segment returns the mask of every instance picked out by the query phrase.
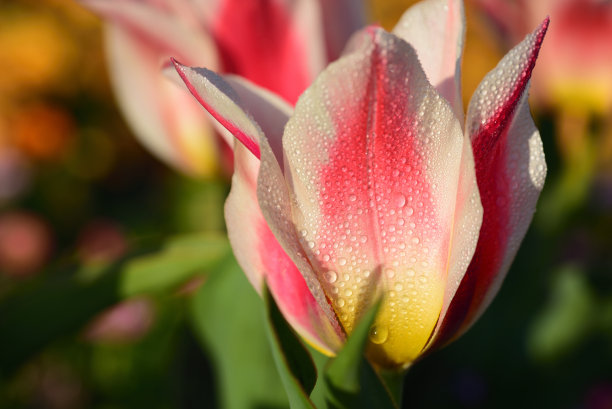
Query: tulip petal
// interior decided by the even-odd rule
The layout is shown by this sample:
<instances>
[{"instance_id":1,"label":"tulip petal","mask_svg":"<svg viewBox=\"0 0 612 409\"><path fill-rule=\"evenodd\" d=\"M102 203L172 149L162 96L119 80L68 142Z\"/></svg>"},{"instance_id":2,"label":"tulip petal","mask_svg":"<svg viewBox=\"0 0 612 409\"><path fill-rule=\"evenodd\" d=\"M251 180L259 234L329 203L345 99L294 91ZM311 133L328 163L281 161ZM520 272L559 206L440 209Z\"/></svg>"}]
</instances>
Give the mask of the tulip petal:
<instances>
[{"instance_id":1,"label":"tulip petal","mask_svg":"<svg viewBox=\"0 0 612 409\"><path fill-rule=\"evenodd\" d=\"M317 71L322 68L324 61L323 49L318 49L319 55L315 56L311 54L313 44L319 48L323 41L321 35L317 38L305 38L301 29L304 24L316 24L319 18L311 0L284 1L272 0L251 1L237 0L225 0L220 2L211 29L217 41L224 71L237 74L280 95L293 104L311 81L314 73L310 69L308 57L312 57L312 62L316 61ZM314 30L315 33L322 30Z\"/></svg>"},{"instance_id":2,"label":"tulip petal","mask_svg":"<svg viewBox=\"0 0 612 409\"><path fill-rule=\"evenodd\" d=\"M173 59L172 61L178 73L190 92L203 107L224 127L259 159L259 140L262 132L258 125L248 115L240 104L238 95L224 79L215 73L205 68L194 68L185 66Z\"/></svg>"},{"instance_id":3,"label":"tulip petal","mask_svg":"<svg viewBox=\"0 0 612 409\"><path fill-rule=\"evenodd\" d=\"M164 78L160 71L163 63L173 54L192 62L203 61L214 68L217 64L217 55L211 39L152 5L133 1L83 0L82 4L108 19L106 27L106 43L109 67L113 86L123 112L138 139L163 160L189 174L197 176L208 176L217 170L219 142L209 124L207 116L191 98ZM135 77L134 72L140 73Z\"/></svg>"},{"instance_id":4,"label":"tulip petal","mask_svg":"<svg viewBox=\"0 0 612 409\"><path fill-rule=\"evenodd\" d=\"M323 352L330 354L337 350L343 342L344 335L334 316L326 313L310 291L300 271L279 244L267 224L259 208L256 192L260 150L262 141L275 162L277 155L282 155L280 142L283 128L292 111L291 107L280 98L242 79L230 76L223 78L207 70L189 68L175 62L177 70L195 97L217 119L242 143L235 146L235 170L232 182L232 188L225 205L226 223L231 244L237 259L253 286L260 292L264 277L281 311L291 325L310 343Z\"/></svg>"},{"instance_id":5,"label":"tulip petal","mask_svg":"<svg viewBox=\"0 0 612 409\"><path fill-rule=\"evenodd\" d=\"M265 134L270 135L270 140L275 152L281 152L281 139L285 124L293 112L293 108L288 103L278 96L260 87L241 77L233 75L226 75L222 77L206 69L195 69L189 74L187 68L174 60L173 68L164 69L164 74L174 82L184 88L189 93L195 93L196 100L202 100L201 105L215 111L215 115L221 117L221 111L214 107L223 103L217 100L224 94L229 99L228 104L233 105L237 111L229 110L224 112L229 115L234 112L238 112L237 116L243 118L252 118ZM224 137L230 146L234 146L233 139L234 135L222 124L232 120L228 118L222 118L222 121L218 121L213 118L212 123L220 134ZM210 79L203 78L204 84L208 84L211 90L218 86L217 94L197 91L198 76L210 77ZM251 137L255 138L255 130L251 130ZM178 72L184 72L188 73L182 75ZM247 143L251 143L250 137Z\"/></svg>"},{"instance_id":6,"label":"tulip petal","mask_svg":"<svg viewBox=\"0 0 612 409\"><path fill-rule=\"evenodd\" d=\"M366 23L364 6L364 2L352 0L320 0L327 53L327 61L335 61L341 54L350 37L356 32L364 27Z\"/></svg>"},{"instance_id":7,"label":"tulip petal","mask_svg":"<svg viewBox=\"0 0 612 409\"><path fill-rule=\"evenodd\" d=\"M229 133L235 137L258 158L260 157L260 140L265 137L277 158L282 158L282 136L286 122L293 112L293 108L282 98L260 87L241 77L232 75L221 76L205 68L194 68L185 66L172 59L177 72L187 88L197 100Z\"/></svg>"},{"instance_id":8,"label":"tulip petal","mask_svg":"<svg viewBox=\"0 0 612 409\"><path fill-rule=\"evenodd\" d=\"M481 203L477 182L474 172L475 163L469 138L465 137L461 162L460 174L454 217L449 256L447 277L444 300L438 321L425 349L430 349L438 338L438 334L444 324L443 320L456 296L458 290L473 257L476 249L483 220L483 207Z\"/></svg>"},{"instance_id":9,"label":"tulip petal","mask_svg":"<svg viewBox=\"0 0 612 409\"><path fill-rule=\"evenodd\" d=\"M209 33L202 31L201 27L195 23L189 25L184 19L149 4L130 0L126 1L106 0L81 0L82 4L98 14L106 18L110 25L120 28L149 49L157 53L160 60L155 62L158 66L172 56L193 65L205 65L212 69L217 69L219 65L216 47Z\"/></svg>"},{"instance_id":10,"label":"tulip petal","mask_svg":"<svg viewBox=\"0 0 612 409\"><path fill-rule=\"evenodd\" d=\"M282 156L282 137L285 126L289 118L293 113L293 107L280 97L260 87L241 77L231 75L227 75L223 77L233 89L240 100L240 104L249 115L258 124L275 154L278 158Z\"/></svg>"},{"instance_id":11,"label":"tulip petal","mask_svg":"<svg viewBox=\"0 0 612 409\"><path fill-rule=\"evenodd\" d=\"M463 108L461 92L461 61L465 35L465 18L463 6L463 2L459 0L426 0L418 3L406 11L392 32L408 42L416 49L418 57L429 80L436 88L441 95L449 101L458 119L463 123Z\"/></svg>"},{"instance_id":12,"label":"tulip petal","mask_svg":"<svg viewBox=\"0 0 612 409\"><path fill-rule=\"evenodd\" d=\"M548 18L540 27L506 55L497 66L482 81L471 100L469 108L466 133L471 137L476 165L477 179L484 211L483 222L476 251L473 259L444 320L437 343L441 344L462 333L474 322L489 304L498 290L506 274L531 221L546 174L546 165L540 136L532 120L527 102L529 80L548 25Z\"/></svg>"},{"instance_id":13,"label":"tulip petal","mask_svg":"<svg viewBox=\"0 0 612 409\"><path fill-rule=\"evenodd\" d=\"M383 289L390 296L383 304L377 323L382 338L375 336L371 354L377 356L377 361L397 365L412 361L420 353L436 323L444 300L454 216L460 178L475 180L473 165L461 167L463 159L469 163L471 152L450 106L428 83L412 47L400 39L380 29L370 28L355 43L362 47L331 64L298 101L294 115L287 124L283 141L285 156L285 177L290 187L269 169L271 160L262 156L262 168L259 179L259 203L272 230L290 256L311 267L305 276L310 288L321 285L345 329L349 333L378 290ZM474 244L477 237L469 233ZM311 268L316 276L310 277Z\"/></svg>"},{"instance_id":14,"label":"tulip petal","mask_svg":"<svg viewBox=\"0 0 612 409\"><path fill-rule=\"evenodd\" d=\"M329 355L336 351L342 344L344 336L337 323L330 322L310 291L301 273L279 244L267 224L258 205L256 190L257 175L259 168L259 161L243 146L239 144L235 147L235 170L232 181L232 187L225 206L225 214L229 237L236 258L257 291L261 292L264 277L281 311L289 323L302 337L319 350Z\"/></svg>"},{"instance_id":15,"label":"tulip petal","mask_svg":"<svg viewBox=\"0 0 612 409\"><path fill-rule=\"evenodd\" d=\"M213 174L217 170L218 142L207 117L193 98L162 75L160 56L157 50L119 26L109 25L106 28L106 45L112 84L123 112L138 139L154 153L168 163L191 175L204 176Z\"/></svg>"}]
</instances>

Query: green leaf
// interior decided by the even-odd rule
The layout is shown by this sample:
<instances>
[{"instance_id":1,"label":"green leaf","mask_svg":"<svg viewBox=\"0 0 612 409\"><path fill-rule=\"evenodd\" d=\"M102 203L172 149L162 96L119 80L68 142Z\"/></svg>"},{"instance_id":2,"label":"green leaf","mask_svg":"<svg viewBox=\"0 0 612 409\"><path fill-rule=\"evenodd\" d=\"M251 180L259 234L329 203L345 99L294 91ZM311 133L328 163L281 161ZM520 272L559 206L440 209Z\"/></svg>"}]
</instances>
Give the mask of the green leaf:
<instances>
[{"instance_id":1,"label":"green leaf","mask_svg":"<svg viewBox=\"0 0 612 409\"><path fill-rule=\"evenodd\" d=\"M326 398L327 392L327 388L325 376L318 376L316 384L313 390L310 394L310 398L316 408L325 409L328 407ZM305 345L315 365L318 374L324 374L329 362L332 358L326 355L309 345Z\"/></svg>"},{"instance_id":2,"label":"green leaf","mask_svg":"<svg viewBox=\"0 0 612 409\"><path fill-rule=\"evenodd\" d=\"M263 318L263 303L250 284L232 256L227 258L209 277L207 281L191 299L190 317L195 331L213 363L218 382L217 388L221 401L219 407L226 409L235 409L288 408L288 402L275 366L266 336L266 324Z\"/></svg>"},{"instance_id":3,"label":"green leaf","mask_svg":"<svg viewBox=\"0 0 612 409\"><path fill-rule=\"evenodd\" d=\"M121 276L120 287L121 296L128 297L139 294L157 292L175 288L197 275L214 268L216 264L225 259L231 250L226 236L212 233L204 233L174 238L166 243L162 251L158 253L137 258L130 262Z\"/></svg>"},{"instance_id":4,"label":"green leaf","mask_svg":"<svg viewBox=\"0 0 612 409\"><path fill-rule=\"evenodd\" d=\"M311 357L305 347L283 317L267 287L265 293L267 333L275 363L289 399L291 409L314 409L314 405L307 396L314 388L317 378L317 372Z\"/></svg>"},{"instance_id":5,"label":"green leaf","mask_svg":"<svg viewBox=\"0 0 612 409\"><path fill-rule=\"evenodd\" d=\"M380 300L365 314L347 341L344 347L330 363L325 373L328 405L332 408L361 409L361 408L394 409L398 407L391 397L383 381L364 357L364 353L371 325L374 321L380 305Z\"/></svg>"},{"instance_id":6,"label":"green leaf","mask_svg":"<svg viewBox=\"0 0 612 409\"><path fill-rule=\"evenodd\" d=\"M50 272L12 291L0 300L0 376L7 376L50 343L63 336L77 332L96 315L124 298L139 294L172 290L203 271L210 271L231 253L226 237L207 233L174 238L168 242L160 252L146 255L130 255L115 263L78 268L74 266Z\"/></svg>"},{"instance_id":7,"label":"green leaf","mask_svg":"<svg viewBox=\"0 0 612 409\"><path fill-rule=\"evenodd\" d=\"M528 339L528 345L530 353L539 360L545 362L553 362L557 359L569 353L588 338L596 327L596 317L600 316L601 311L590 289L584 270L577 267L567 266L562 268L554 278L552 285L552 296L545 308L536 315L531 327Z\"/></svg>"}]
</instances>

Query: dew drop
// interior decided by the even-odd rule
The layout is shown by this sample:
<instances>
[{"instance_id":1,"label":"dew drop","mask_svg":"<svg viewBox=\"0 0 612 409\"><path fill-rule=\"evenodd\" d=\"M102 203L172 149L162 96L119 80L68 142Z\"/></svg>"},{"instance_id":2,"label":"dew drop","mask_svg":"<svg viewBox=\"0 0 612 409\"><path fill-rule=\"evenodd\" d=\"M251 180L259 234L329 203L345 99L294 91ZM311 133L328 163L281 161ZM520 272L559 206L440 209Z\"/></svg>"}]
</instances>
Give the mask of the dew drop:
<instances>
[{"instance_id":1,"label":"dew drop","mask_svg":"<svg viewBox=\"0 0 612 409\"><path fill-rule=\"evenodd\" d=\"M342 266L346 265L347 261L345 258L339 258L338 263L341 267Z\"/></svg>"},{"instance_id":2,"label":"dew drop","mask_svg":"<svg viewBox=\"0 0 612 409\"><path fill-rule=\"evenodd\" d=\"M345 304L345 300L341 298L340 297L337 301L338 308L339 306L340 308L344 306Z\"/></svg>"},{"instance_id":3,"label":"dew drop","mask_svg":"<svg viewBox=\"0 0 612 409\"><path fill-rule=\"evenodd\" d=\"M386 326L379 325L375 325L370 328L369 334L369 338L372 343L377 344L381 344L385 342L387 340L388 336L388 330Z\"/></svg>"},{"instance_id":4,"label":"dew drop","mask_svg":"<svg viewBox=\"0 0 612 409\"><path fill-rule=\"evenodd\" d=\"M337 277L338 277L336 272L329 270L325 275L325 279L330 283L334 283L337 281Z\"/></svg>"},{"instance_id":5,"label":"dew drop","mask_svg":"<svg viewBox=\"0 0 612 409\"><path fill-rule=\"evenodd\" d=\"M397 193L394 197L393 199L395 206L400 207L400 208L406 205L406 199L404 195L400 193Z\"/></svg>"}]
</instances>

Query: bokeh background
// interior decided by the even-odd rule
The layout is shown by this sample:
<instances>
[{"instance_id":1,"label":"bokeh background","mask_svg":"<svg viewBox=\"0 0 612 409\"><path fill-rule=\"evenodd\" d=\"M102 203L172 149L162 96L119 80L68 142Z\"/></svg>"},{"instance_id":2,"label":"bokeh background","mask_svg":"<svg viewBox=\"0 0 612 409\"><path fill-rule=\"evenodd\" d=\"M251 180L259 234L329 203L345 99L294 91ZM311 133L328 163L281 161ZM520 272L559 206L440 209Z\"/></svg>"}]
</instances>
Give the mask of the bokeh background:
<instances>
[{"instance_id":1,"label":"bokeh background","mask_svg":"<svg viewBox=\"0 0 612 409\"><path fill-rule=\"evenodd\" d=\"M100 20L71 0L2 0L0 8L0 408L99 409L146 408L286 407L281 385L265 379L274 369L261 327L261 303L229 256L217 263L203 263L186 283L161 291L123 290L118 275L125 261L140 254L167 254L167 240L178 237L198 237L217 252L214 238L224 236L223 203L229 189L229 174L223 169L203 180L188 179L157 160L137 143L116 106L105 67ZM531 99L532 113L542 135L549 171L533 224L498 296L479 322L460 340L414 364L406 377L404 395L406 408L551 408L612 409L612 77L612 4L608 1L573 0L515 1L466 0L467 33L463 72L465 105L480 80L510 48L550 13L551 28L534 75ZM390 29L413 0L369 0L369 20ZM227 382L239 371L239 381L252 386L250 407ZM161 275L174 273L164 260L149 256Z\"/></svg>"}]
</instances>

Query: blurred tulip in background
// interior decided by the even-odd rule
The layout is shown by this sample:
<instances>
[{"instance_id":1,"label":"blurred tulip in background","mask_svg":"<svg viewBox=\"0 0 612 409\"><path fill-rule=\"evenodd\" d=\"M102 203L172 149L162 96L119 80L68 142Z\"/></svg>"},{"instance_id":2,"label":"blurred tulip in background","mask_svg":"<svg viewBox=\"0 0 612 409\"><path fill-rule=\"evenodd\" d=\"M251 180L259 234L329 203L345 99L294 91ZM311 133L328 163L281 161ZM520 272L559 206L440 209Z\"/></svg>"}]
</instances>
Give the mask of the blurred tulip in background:
<instances>
[{"instance_id":1,"label":"blurred tulip in background","mask_svg":"<svg viewBox=\"0 0 612 409\"><path fill-rule=\"evenodd\" d=\"M280 95L292 104L328 61L337 58L348 37L365 23L361 1L343 0L301 0L297 1L279 0L254 1L236 0L206 1L184 0L163 3L152 1L82 0L83 4L104 18L106 22L106 43L110 74L119 103L126 117L140 141L164 161L193 176L212 176L218 169L219 164L231 167L231 137L219 138L208 116L199 108L190 96L164 76L162 69L173 56L190 65L204 66L217 71L238 74Z\"/></svg>"}]
</instances>

